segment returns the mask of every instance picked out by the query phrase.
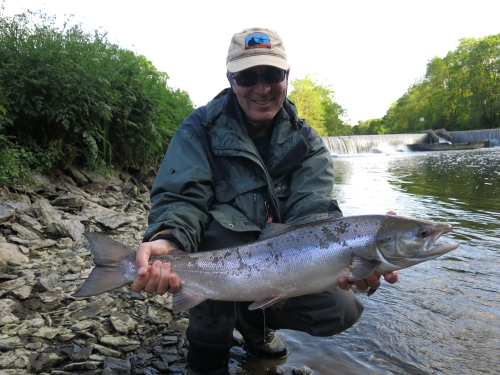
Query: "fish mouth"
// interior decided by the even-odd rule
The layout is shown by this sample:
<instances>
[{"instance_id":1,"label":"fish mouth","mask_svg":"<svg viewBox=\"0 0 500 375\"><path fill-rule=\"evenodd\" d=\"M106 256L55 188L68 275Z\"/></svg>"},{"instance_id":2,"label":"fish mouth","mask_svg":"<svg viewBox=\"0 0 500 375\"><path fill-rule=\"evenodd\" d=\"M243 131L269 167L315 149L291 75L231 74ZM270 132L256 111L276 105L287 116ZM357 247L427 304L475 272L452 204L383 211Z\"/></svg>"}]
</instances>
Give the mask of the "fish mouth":
<instances>
[{"instance_id":1,"label":"fish mouth","mask_svg":"<svg viewBox=\"0 0 500 375\"><path fill-rule=\"evenodd\" d=\"M443 229L436 229L434 234L432 236L427 249L426 254L431 255L439 255L447 253L458 248L459 244L458 242L452 243L436 243L439 238L444 235L452 231L453 230L453 226L447 223L447 227Z\"/></svg>"},{"instance_id":2,"label":"fish mouth","mask_svg":"<svg viewBox=\"0 0 500 375\"><path fill-rule=\"evenodd\" d=\"M440 243L436 244L431 248L426 252L430 255L439 255L447 253L459 247L459 243L455 242L456 243Z\"/></svg>"}]
</instances>

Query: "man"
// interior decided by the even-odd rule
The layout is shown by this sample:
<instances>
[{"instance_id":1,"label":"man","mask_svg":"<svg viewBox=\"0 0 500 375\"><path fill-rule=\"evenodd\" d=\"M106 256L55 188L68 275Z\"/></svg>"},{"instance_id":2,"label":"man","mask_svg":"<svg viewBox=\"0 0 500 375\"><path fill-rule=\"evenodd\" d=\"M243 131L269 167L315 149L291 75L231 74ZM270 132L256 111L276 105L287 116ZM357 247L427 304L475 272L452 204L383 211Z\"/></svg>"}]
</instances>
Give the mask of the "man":
<instances>
[{"instance_id":1,"label":"man","mask_svg":"<svg viewBox=\"0 0 500 375\"><path fill-rule=\"evenodd\" d=\"M154 184L151 195L152 207L143 243L138 247L137 260L139 275L132 287L136 291L177 293L181 286L177 277L170 273L170 266L157 261L148 267L149 255L165 254L178 249L189 252L210 250L237 245L257 239L266 222L271 221L294 225L342 215L336 201L331 199L334 177L330 153L314 130L297 117L297 108L286 98L289 68L282 40L272 29L252 28L233 35L227 57L227 77L231 87L224 90L205 106L197 109L186 119L173 138ZM187 336L189 342L188 363L190 374L227 374L233 328L238 329L245 339L245 346L249 354L271 358L285 357L288 352L285 344L273 331L282 328L299 330L318 336L334 335L352 326L360 317L364 307L349 289L347 277L338 279L340 288L321 293L291 298L264 310L248 310L249 302L206 301L190 309ZM357 283L358 288L379 287L379 276L374 275ZM397 281L397 273L386 275L388 282Z\"/></svg>"}]
</instances>

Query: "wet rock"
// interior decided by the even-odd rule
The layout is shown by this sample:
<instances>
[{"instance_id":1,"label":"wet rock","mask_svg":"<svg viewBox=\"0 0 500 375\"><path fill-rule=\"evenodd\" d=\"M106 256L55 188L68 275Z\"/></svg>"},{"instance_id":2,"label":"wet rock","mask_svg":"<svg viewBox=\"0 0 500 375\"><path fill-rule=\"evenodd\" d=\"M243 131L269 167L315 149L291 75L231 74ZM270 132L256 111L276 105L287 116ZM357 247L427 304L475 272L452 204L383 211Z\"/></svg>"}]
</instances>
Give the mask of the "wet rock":
<instances>
[{"instance_id":1,"label":"wet rock","mask_svg":"<svg viewBox=\"0 0 500 375\"><path fill-rule=\"evenodd\" d=\"M173 318L171 312L165 309L153 306L149 306L148 309L148 318L151 323L156 324L169 324L171 323Z\"/></svg>"},{"instance_id":2,"label":"wet rock","mask_svg":"<svg viewBox=\"0 0 500 375\"><path fill-rule=\"evenodd\" d=\"M54 208L47 199L43 198L39 198L33 205L36 214L40 222L44 225L48 225L53 222L61 219L61 214L57 211Z\"/></svg>"},{"instance_id":3,"label":"wet rock","mask_svg":"<svg viewBox=\"0 0 500 375\"><path fill-rule=\"evenodd\" d=\"M8 324L16 322L19 320L10 310L4 309L2 310L0 310L0 327L6 324Z\"/></svg>"},{"instance_id":4,"label":"wet rock","mask_svg":"<svg viewBox=\"0 0 500 375\"><path fill-rule=\"evenodd\" d=\"M6 226L23 238L27 240L37 240L41 238L36 233L17 223L13 223Z\"/></svg>"},{"instance_id":5,"label":"wet rock","mask_svg":"<svg viewBox=\"0 0 500 375\"><path fill-rule=\"evenodd\" d=\"M115 215L105 215L96 217L95 221L100 224L108 228L112 229L116 229L124 225L132 223L136 221L136 217L127 215L113 214Z\"/></svg>"},{"instance_id":6,"label":"wet rock","mask_svg":"<svg viewBox=\"0 0 500 375\"><path fill-rule=\"evenodd\" d=\"M112 345L110 346L119 347L123 347L127 346L140 345L141 343L140 341L134 340L124 336L116 336L106 335L108 336L103 336L100 340L101 344Z\"/></svg>"},{"instance_id":7,"label":"wet rock","mask_svg":"<svg viewBox=\"0 0 500 375\"><path fill-rule=\"evenodd\" d=\"M43 303L49 303L62 302L66 297L65 293L59 288L55 289L57 290L50 290L46 292L38 294L40 299Z\"/></svg>"},{"instance_id":8,"label":"wet rock","mask_svg":"<svg viewBox=\"0 0 500 375\"><path fill-rule=\"evenodd\" d=\"M56 353L40 353L36 358L30 365L31 371L37 374L49 370L50 368L63 362L63 358L59 357Z\"/></svg>"},{"instance_id":9,"label":"wet rock","mask_svg":"<svg viewBox=\"0 0 500 375\"><path fill-rule=\"evenodd\" d=\"M14 217L15 211L12 207L4 202L0 202L0 223L2 223L8 221Z\"/></svg>"},{"instance_id":10,"label":"wet rock","mask_svg":"<svg viewBox=\"0 0 500 375\"><path fill-rule=\"evenodd\" d=\"M184 333L187 331L187 328L189 324L189 320L185 318L181 318L181 319L174 321L170 326L171 329Z\"/></svg>"},{"instance_id":11,"label":"wet rock","mask_svg":"<svg viewBox=\"0 0 500 375\"><path fill-rule=\"evenodd\" d=\"M313 373L313 371L307 366L303 366L301 367L297 367L292 369L292 375L309 375Z\"/></svg>"},{"instance_id":12,"label":"wet rock","mask_svg":"<svg viewBox=\"0 0 500 375\"><path fill-rule=\"evenodd\" d=\"M98 351L100 353L105 356L109 357L113 357L117 358L121 357L122 353L121 352L107 347L102 345L96 344L92 344L92 347Z\"/></svg>"},{"instance_id":13,"label":"wet rock","mask_svg":"<svg viewBox=\"0 0 500 375\"><path fill-rule=\"evenodd\" d=\"M0 259L13 262L20 264L29 263L29 258L21 252L19 245L11 243L0 242Z\"/></svg>"},{"instance_id":14,"label":"wet rock","mask_svg":"<svg viewBox=\"0 0 500 375\"><path fill-rule=\"evenodd\" d=\"M38 280L38 287L41 292L44 292L52 290L59 286L59 284L60 276L56 273L52 273L46 277L40 277Z\"/></svg>"},{"instance_id":15,"label":"wet rock","mask_svg":"<svg viewBox=\"0 0 500 375\"><path fill-rule=\"evenodd\" d=\"M76 241L80 240L84 231L84 225L80 221L76 220L58 220L49 224L46 229L48 233L52 236L57 237L69 237L73 240Z\"/></svg>"},{"instance_id":16,"label":"wet rock","mask_svg":"<svg viewBox=\"0 0 500 375\"><path fill-rule=\"evenodd\" d=\"M33 337L37 337L47 339L53 339L61 332L63 328L61 327L56 327L42 326L37 332L33 334Z\"/></svg>"},{"instance_id":17,"label":"wet rock","mask_svg":"<svg viewBox=\"0 0 500 375\"><path fill-rule=\"evenodd\" d=\"M131 375L131 365L129 360L123 359L118 359L111 357L106 357L104 368L101 375Z\"/></svg>"},{"instance_id":18,"label":"wet rock","mask_svg":"<svg viewBox=\"0 0 500 375\"><path fill-rule=\"evenodd\" d=\"M36 231L41 231L42 227L38 221L34 218L25 214L20 214L18 220L20 225L27 227L28 227L38 230Z\"/></svg>"},{"instance_id":19,"label":"wet rock","mask_svg":"<svg viewBox=\"0 0 500 375\"><path fill-rule=\"evenodd\" d=\"M79 362L86 361L90 356L92 352L93 348L92 347L84 346L86 347L81 347L77 345L73 345L73 349L70 354L70 357L73 362Z\"/></svg>"},{"instance_id":20,"label":"wet rock","mask_svg":"<svg viewBox=\"0 0 500 375\"><path fill-rule=\"evenodd\" d=\"M83 206L83 200L81 195L79 195L72 193L64 193L53 200L52 205L55 206L71 208L79 208Z\"/></svg>"},{"instance_id":21,"label":"wet rock","mask_svg":"<svg viewBox=\"0 0 500 375\"><path fill-rule=\"evenodd\" d=\"M71 177L76 181L79 186L85 185L89 183L90 182L88 178L79 170L75 167L71 165L65 169L65 172L68 172Z\"/></svg>"},{"instance_id":22,"label":"wet rock","mask_svg":"<svg viewBox=\"0 0 500 375\"><path fill-rule=\"evenodd\" d=\"M13 349L20 348L24 346L23 342L18 336L14 336L10 337L6 335L0 335L0 351L10 350Z\"/></svg>"}]
</instances>

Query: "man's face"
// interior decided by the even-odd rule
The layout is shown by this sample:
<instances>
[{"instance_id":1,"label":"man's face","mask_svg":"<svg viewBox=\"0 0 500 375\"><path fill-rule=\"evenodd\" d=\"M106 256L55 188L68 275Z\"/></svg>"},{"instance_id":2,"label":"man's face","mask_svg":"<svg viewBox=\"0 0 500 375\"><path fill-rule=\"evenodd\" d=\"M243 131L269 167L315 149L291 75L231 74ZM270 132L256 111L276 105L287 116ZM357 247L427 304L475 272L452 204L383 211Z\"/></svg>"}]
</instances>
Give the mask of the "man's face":
<instances>
[{"instance_id":1,"label":"man's face","mask_svg":"<svg viewBox=\"0 0 500 375\"><path fill-rule=\"evenodd\" d=\"M272 124L274 118L280 109L286 97L288 73L287 72L285 78L282 82L274 83L267 83L263 75L270 71L281 72L277 68L262 65L250 68L244 71L233 74L235 75L253 73L258 75L256 83L249 87L239 86L235 78L232 79L231 84L233 90L236 95L238 102L246 115L248 120L255 126Z\"/></svg>"}]
</instances>

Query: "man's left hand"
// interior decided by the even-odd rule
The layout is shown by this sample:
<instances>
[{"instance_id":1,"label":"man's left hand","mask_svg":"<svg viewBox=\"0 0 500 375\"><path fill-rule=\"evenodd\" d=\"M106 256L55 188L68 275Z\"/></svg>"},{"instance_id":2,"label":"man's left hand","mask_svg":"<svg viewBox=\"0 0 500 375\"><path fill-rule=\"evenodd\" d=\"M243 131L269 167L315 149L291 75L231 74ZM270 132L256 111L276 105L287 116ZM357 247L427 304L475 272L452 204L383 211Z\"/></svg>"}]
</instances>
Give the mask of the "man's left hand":
<instances>
[{"instance_id":1,"label":"man's left hand","mask_svg":"<svg viewBox=\"0 0 500 375\"><path fill-rule=\"evenodd\" d=\"M373 273L373 274L363 279L354 281L352 284L359 290L363 290L364 291L369 289L376 290L380 285L380 275ZM384 274L384 278L388 283L393 284L397 282L399 277L398 271L391 271ZM351 286L348 278L344 276L338 277L337 283L338 287L344 290L349 290ZM386 214L391 215L396 215L396 212L391 210Z\"/></svg>"}]
</instances>

